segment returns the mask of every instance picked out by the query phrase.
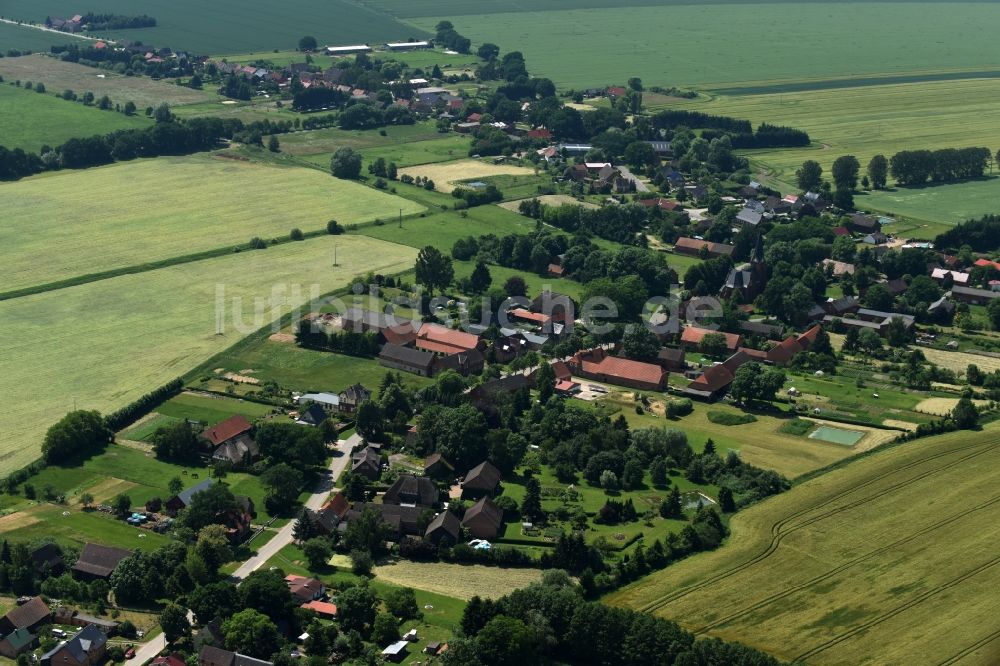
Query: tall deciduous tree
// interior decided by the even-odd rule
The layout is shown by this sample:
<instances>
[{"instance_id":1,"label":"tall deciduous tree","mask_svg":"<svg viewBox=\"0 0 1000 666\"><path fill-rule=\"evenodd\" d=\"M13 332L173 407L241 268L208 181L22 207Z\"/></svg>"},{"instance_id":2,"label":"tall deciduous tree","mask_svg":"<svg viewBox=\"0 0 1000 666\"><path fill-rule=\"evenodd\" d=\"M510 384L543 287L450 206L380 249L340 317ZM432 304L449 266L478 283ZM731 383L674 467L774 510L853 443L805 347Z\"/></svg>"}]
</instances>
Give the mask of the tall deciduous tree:
<instances>
[{"instance_id":1,"label":"tall deciduous tree","mask_svg":"<svg viewBox=\"0 0 1000 666\"><path fill-rule=\"evenodd\" d=\"M823 170L821 165L817 162L813 160L806 160L796 172L797 184L801 191L813 191L818 190L821 184Z\"/></svg>"},{"instance_id":2,"label":"tall deciduous tree","mask_svg":"<svg viewBox=\"0 0 1000 666\"><path fill-rule=\"evenodd\" d=\"M106 425L102 416L96 411L87 411L80 410L69 413L48 429L42 444L42 454L45 461L50 464L59 464L65 462L75 456L95 451L110 442L113 434Z\"/></svg>"},{"instance_id":3,"label":"tall deciduous tree","mask_svg":"<svg viewBox=\"0 0 1000 666\"><path fill-rule=\"evenodd\" d=\"M268 659L280 646L280 635L274 622L265 615L252 608L248 608L232 616L223 623L222 629L227 649L261 659Z\"/></svg>"},{"instance_id":4,"label":"tall deciduous tree","mask_svg":"<svg viewBox=\"0 0 1000 666\"><path fill-rule=\"evenodd\" d=\"M418 254L415 265L415 276L418 283L424 286L431 292L438 290L443 290L449 286L455 277L451 259L432 246L425 246Z\"/></svg>"},{"instance_id":5,"label":"tall deciduous tree","mask_svg":"<svg viewBox=\"0 0 1000 666\"><path fill-rule=\"evenodd\" d=\"M885 188L889 171L889 161L884 155L878 154L871 158L867 166L867 173L872 186L876 190Z\"/></svg>"},{"instance_id":6,"label":"tall deciduous tree","mask_svg":"<svg viewBox=\"0 0 1000 666\"><path fill-rule=\"evenodd\" d=\"M857 186L860 164L856 157L852 155L846 155L837 158L833 164L831 173L836 189L840 190L853 191Z\"/></svg>"},{"instance_id":7,"label":"tall deciduous tree","mask_svg":"<svg viewBox=\"0 0 1000 666\"><path fill-rule=\"evenodd\" d=\"M331 159L330 169L333 176L343 179L357 179L360 175L362 163L362 157L360 153L349 148L343 147L337 149Z\"/></svg>"}]
</instances>

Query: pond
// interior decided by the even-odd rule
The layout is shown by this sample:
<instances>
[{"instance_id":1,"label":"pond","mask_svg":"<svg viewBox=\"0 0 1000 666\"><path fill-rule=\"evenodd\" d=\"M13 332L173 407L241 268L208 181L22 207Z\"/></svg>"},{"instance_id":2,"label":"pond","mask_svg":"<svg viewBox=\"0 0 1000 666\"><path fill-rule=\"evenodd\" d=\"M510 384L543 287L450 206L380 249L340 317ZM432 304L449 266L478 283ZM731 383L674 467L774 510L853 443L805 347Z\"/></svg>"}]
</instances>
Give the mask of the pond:
<instances>
[{"instance_id":1,"label":"pond","mask_svg":"<svg viewBox=\"0 0 1000 666\"><path fill-rule=\"evenodd\" d=\"M809 434L809 438L847 446L852 446L858 442L866 433L861 431L849 430L822 425Z\"/></svg>"}]
</instances>

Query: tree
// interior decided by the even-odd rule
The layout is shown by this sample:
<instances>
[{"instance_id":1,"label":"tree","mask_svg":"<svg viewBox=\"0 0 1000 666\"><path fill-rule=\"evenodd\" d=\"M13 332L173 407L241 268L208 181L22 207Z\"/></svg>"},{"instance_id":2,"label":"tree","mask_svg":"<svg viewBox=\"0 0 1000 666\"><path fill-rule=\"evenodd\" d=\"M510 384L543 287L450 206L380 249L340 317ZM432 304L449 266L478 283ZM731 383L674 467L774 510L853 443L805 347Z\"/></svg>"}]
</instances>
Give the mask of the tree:
<instances>
[{"instance_id":1,"label":"tree","mask_svg":"<svg viewBox=\"0 0 1000 666\"><path fill-rule=\"evenodd\" d=\"M704 335L699 344L699 351L704 354L711 357L720 357L725 355L728 349L725 336L720 333L709 333Z\"/></svg>"},{"instance_id":2,"label":"tree","mask_svg":"<svg viewBox=\"0 0 1000 666\"><path fill-rule=\"evenodd\" d=\"M135 115L137 109L135 103L131 101L125 103L123 109L123 113L128 116Z\"/></svg>"},{"instance_id":3,"label":"tree","mask_svg":"<svg viewBox=\"0 0 1000 666\"><path fill-rule=\"evenodd\" d=\"M155 431L151 438L152 447L156 457L162 460L184 463L196 462L198 460L200 447L197 435L192 428L189 422L185 419L166 426L162 426Z\"/></svg>"},{"instance_id":4,"label":"tree","mask_svg":"<svg viewBox=\"0 0 1000 666\"><path fill-rule=\"evenodd\" d=\"M532 522L543 522L545 515L541 506L541 486L538 480L533 477L525 481L525 496L521 503L521 516Z\"/></svg>"},{"instance_id":5,"label":"tree","mask_svg":"<svg viewBox=\"0 0 1000 666\"><path fill-rule=\"evenodd\" d=\"M863 329L858 333L857 344L857 349L867 356L873 356L882 349L882 339L877 332L871 329Z\"/></svg>"},{"instance_id":6,"label":"tree","mask_svg":"<svg viewBox=\"0 0 1000 666\"><path fill-rule=\"evenodd\" d=\"M228 537L226 528L222 525L208 525L199 530L194 550L198 554L213 573L222 565L232 560L234 556Z\"/></svg>"},{"instance_id":7,"label":"tree","mask_svg":"<svg viewBox=\"0 0 1000 666\"><path fill-rule=\"evenodd\" d=\"M877 190L885 188L889 169L889 161L884 155L878 154L872 157L867 167L867 173L873 188Z\"/></svg>"},{"instance_id":8,"label":"tree","mask_svg":"<svg viewBox=\"0 0 1000 666\"><path fill-rule=\"evenodd\" d=\"M307 541L315 535L316 531L316 527L308 509L302 508L293 527L293 538L300 543Z\"/></svg>"},{"instance_id":9,"label":"tree","mask_svg":"<svg viewBox=\"0 0 1000 666\"><path fill-rule=\"evenodd\" d=\"M675 485L670 492L660 505L660 515L666 518L680 518L684 516L684 507L681 501L681 492Z\"/></svg>"},{"instance_id":10,"label":"tree","mask_svg":"<svg viewBox=\"0 0 1000 666\"><path fill-rule=\"evenodd\" d=\"M360 153L350 148L343 147L337 149L331 159L330 169L333 176L343 179L356 179L360 176L362 163L362 157Z\"/></svg>"},{"instance_id":11,"label":"tree","mask_svg":"<svg viewBox=\"0 0 1000 666\"><path fill-rule=\"evenodd\" d=\"M269 138L268 147L269 151L276 153L280 151L280 144L277 136L273 135Z\"/></svg>"},{"instance_id":12,"label":"tree","mask_svg":"<svg viewBox=\"0 0 1000 666\"><path fill-rule=\"evenodd\" d=\"M987 306L987 312L991 326L995 330L1000 330L1000 299L995 298L990 300L989 304Z\"/></svg>"},{"instance_id":13,"label":"tree","mask_svg":"<svg viewBox=\"0 0 1000 666\"><path fill-rule=\"evenodd\" d=\"M67 462L76 456L83 455L96 451L112 440L113 433L107 426L101 415L96 411L77 410L69 413L48 429L42 444L42 456L47 464L61 464Z\"/></svg>"},{"instance_id":14,"label":"tree","mask_svg":"<svg viewBox=\"0 0 1000 666\"><path fill-rule=\"evenodd\" d=\"M159 615L159 623L163 630L165 638L169 644L189 635L191 630L190 622L188 621L186 609L172 601L167 603Z\"/></svg>"},{"instance_id":15,"label":"tree","mask_svg":"<svg viewBox=\"0 0 1000 666\"><path fill-rule=\"evenodd\" d=\"M425 246L418 254L415 265L415 276L417 283L423 285L432 293L437 289L442 291L450 285L454 278L454 271L451 259L433 246Z\"/></svg>"},{"instance_id":16,"label":"tree","mask_svg":"<svg viewBox=\"0 0 1000 666\"><path fill-rule=\"evenodd\" d=\"M371 641L377 645L387 645L399 640L400 636L398 623L395 617L388 613L378 613L374 619L371 635Z\"/></svg>"},{"instance_id":17,"label":"tree","mask_svg":"<svg viewBox=\"0 0 1000 666\"><path fill-rule=\"evenodd\" d=\"M342 592L339 596L337 601L338 611L338 620L343 630L348 631L355 630L361 632L375 622L378 600L374 592L368 586L356 586Z\"/></svg>"},{"instance_id":18,"label":"tree","mask_svg":"<svg viewBox=\"0 0 1000 666\"><path fill-rule=\"evenodd\" d=\"M94 497L90 492L85 492L80 495L79 501L82 506L86 509L92 505L94 501Z\"/></svg>"},{"instance_id":19,"label":"tree","mask_svg":"<svg viewBox=\"0 0 1000 666\"><path fill-rule=\"evenodd\" d=\"M389 526L382 520L382 515L378 510L371 508L366 508L359 517L350 520L343 536L343 543L348 550L358 550L377 555L383 551L385 542L390 537Z\"/></svg>"},{"instance_id":20,"label":"tree","mask_svg":"<svg viewBox=\"0 0 1000 666\"><path fill-rule=\"evenodd\" d=\"M643 92L643 87L642 80L637 77L633 77L628 79L627 84L628 88L635 91L639 92Z\"/></svg>"},{"instance_id":21,"label":"tree","mask_svg":"<svg viewBox=\"0 0 1000 666\"><path fill-rule=\"evenodd\" d=\"M785 382L785 376L782 371L774 368L765 369L760 363L752 362L739 367L730 388L730 394L736 402L749 403L755 401L772 401L778 391Z\"/></svg>"},{"instance_id":22,"label":"tree","mask_svg":"<svg viewBox=\"0 0 1000 666\"><path fill-rule=\"evenodd\" d=\"M854 202L854 198L851 190L843 188L838 188L834 193L832 200L833 205L842 210L847 211L854 210L855 206Z\"/></svg>"},{"instance_id":23,"label":"tree","mask_svg":"<svg viewBox=\"0 0 1000 666\"><path fill-rule=\"evenodd\" d=\"M181 523L193 530L199 530L208 525L216 523L231 512L236 511L238 507L235 497L225 483L214 483L204 490L195 494L187 508L182 512Z\"/></svg>"},{"instance_id":24,"label":"tree","mask_svg":"<svg viewBox=\"0 0 1000 666\"><path fill-rule=\"evenodd\" d=\"M822 179L823 170L821 165L817 162L813 160L806 160L796 172L797 183L800 190L805 191L813 191L819 189Z\"/></svg>"},{"instance_id":25,"label":"tree","mask_svg":"<svg viewBox=\"0 0 1000 666\"><path fill-rule=\"evenodd\" d=\"M539 401L543 404L547 404L549 400L554 394L556 379L555 371L547 360L543 360L538 369L536 376L536 387L539 392Z\"/></svg>"},{"instance_id":26,"label":"tree","mask_svg":"<svg viewBox=\"0 0 1000 666\"><path fill-rule=\"evenodd\" d=\"M623 154L623 158L628 165L638 168L657 164L658 159L656 153L651 144L645 141L636 141L629 144L626 148Z\"/></svg>"},{"instance_id":27,"label":"tree","mask_svg":"<svg viewBox=\"0 0 1000 666\"><path fill-rule=\"evenodd\" d=\"M115 515L121 518L127 517L131 511L131 499L126 493L119 493L112 501L112 507Z\"/></svg>"},{"instance_id":28,"label":"tree","mask_svg":"<svg viewBox=\"0 0 1000 666\"><path fill-rule=\"evenodd\" d=\"M297 499L304 483L303 473L285 463L279 463L266 471L261 477L261 482L266 490L264 501L270 514L287 514L293 506L297 503Z\"/></svg>"},{"instance_id":29,"label":"tree","mask_svg":"<svg viewBox=\"0 0 1000 666\"><path fill-rule=\"evenodd\" d=\"M736 510L736 506L732 490L727 486L721 486L718 493L719 507L725 513L731 513Z\"/></svg>"},{"instance_id":30,"label":"tree","mask_svg":"<svg viewBox=\"0 0 1000 666\"><path fill-rule=\"evenodd\" d=\"M289 618L293 604L293 600L284 578L285 574L280 569L257 570L248 576L239 587L240 599L239 606L245 608L253 608L266 615L276 622L283 621Z\"/></svg>"},{"instance_id":31,"label":"tree","mask_svg":"<svg viewBox=\"0 0 1000 666\"><path fill-rule=\"evenodd\" d=\"M641 361L650 361L657 358L661 345L655 334L642 324L631 324L626 327L622 342L622 347L625 355L629 358Z\"/></svg>"},{"instance_id":32,"label":"tree","mask_svg":"<svg viewBox=\"0 0 1000 666\"><path fill-rule=\"evenodd\" d=\"M308 540L303 544L302 549L311 570L316 571L323 569L327 564L332 554L332 549L327 539L315 537Z\"/></svg>"},{"instance_id":33,"label":"tree","mask_svg":"<svg viewBox=\"0 0 1000 666\"><path fill-rule=\"evenodd\" d=\"M414 589L405 587L393 589L384 594L384 602L387 610L393 615L401 620L419 619L422 615L417 604Z\"/></svg>"},{"instance_id":34,"label":"tree","mask_svg":"<svg viewBox=\"0 0 1000 666\"><path fill-rule=\"evenodd\" d=\"M668 468L665 460L661 457L656 457L650 464L650 472L652 483L657 487L665 486L667 484L668 474Z\"/></svg>"},{"instance_id":35,"label":"tree","mask_svg":"<svg viewBox=\"0 0 1000 666\"><path fill-rule=\"evenodd\" d=\"M316 38L311 36L303 36L298 43L298 50L304 52L310 52L315 51L318 45Z\"/></svg>"},{"instance_id":36,"label":"tree","mask_svg":"<svg viewBox=\"0 0 1000 666\"><path fill-rule=\"evenodd\" d=\"M978 423L979 414L977 409L970 398L968 394L964 394L959 400L953 409L950 415L957 428L962 429L975 429Z\"/></svg>"},{"instance_id":37,"label":"tree","mask_svg":"<svg viewBox=\"0 0 1000 666\"><path fill-rule=\"evenodd\" d=\"M502 614L490 620L476 635L475 639L478 649L480 663L495 666L519 666L523 664L536 662L536 642L533 632L520 620Z\"/></svg>"},{"instance_id":38,"label":"tree","mask_svg":"<svg viewBox=\"0 0 1000 666\"><path fill-rule=\"evenodd\" d=\"M164 102L157 106L153 113L153 119L158 123L168 123L172 121L173 117L168 104Z\"/></svg>"},{"instance_id":39,"label":"tree","mask_svg":"<svg viewBox=\"0 0 1000 666\"><path fill-rule=\"evenodd\" d=\"M281 639L276 625L268 616L252 608L247 608L229 617L223 624L222 629L226 646L230 650L261 659L267 659L280 647Z\"/></svg>"},{"instance_id":40,"label":"tree","mask_svg":"<svg viewBox=\"0 0 1000 666\"><path fill-rule=\"evenodd\" d=\"M846 155L837 158L833 163L831 173L836 190L841 190L852 191L856 189L859 175L860 164L856 157L852 155Z\"/></svg>"},{"instance_id":41,"label":"tree","mask_svg":"<svg viewBox=\"0 0 1000 666\"><path fill-rule=\"evenodd\" d=\"M600 486L606 490L615 491L620 488L620 483L617 474L611 470L607 469L600 473L599 482Z\"/></svg>"},{"instance_id":42,"label":"tree","mask_svg":"<svg viewBox=\"0 0 1000 666\"><path fill-rule=\"evenodd\" d=\"M199 625L204 625L216 618L223 618L232 615L238 604L237 588L226 580L198 586L188 595L187 604L195 615L195 619Z\"/></svg>"},{"instance_id":43,"label":"tree","mask_svg":"<svg viewBox=\"0 0 1000 666\"><path fill-rule=\"evenodd\" d=\"M176 495L182 491L183 487L183 482L180 477L174 476L168 483L168 490L172 495Z\"/></svg>"},{"instance_id":44,"label":"tree","mask_svg":"<svg viewBox=\"0 0 1000 666\"><path fill-rule=\"evenodd\" d=\"M527 292L527 285L523 277L515 275L507 279L504 285L504 291L508 297L526 296Z\"/></svg>"},{"instance_id":45,"label":"tree","mask_svg":"<svg viewBox=\"0 0 1000 666\"><path fill-rule=\"evenodd\" d=\"M482 261L477 261L474 269L470 277L470 286L473 292L479 294L484 293L490 286L492 282L492 278L489 270L486 264Z\"/></svg>"},{"instance_id":46,"label":"tree","mask_svg":"<svg viewBox=\"0 0 1000 666\"><path fill-rule=\"evenodd\" d=\"M482 59L488 61L495 60L499 55L500 49L496 44L490 43L483 43L477 50L477 55Z\"/></svg>"}]
</instances>

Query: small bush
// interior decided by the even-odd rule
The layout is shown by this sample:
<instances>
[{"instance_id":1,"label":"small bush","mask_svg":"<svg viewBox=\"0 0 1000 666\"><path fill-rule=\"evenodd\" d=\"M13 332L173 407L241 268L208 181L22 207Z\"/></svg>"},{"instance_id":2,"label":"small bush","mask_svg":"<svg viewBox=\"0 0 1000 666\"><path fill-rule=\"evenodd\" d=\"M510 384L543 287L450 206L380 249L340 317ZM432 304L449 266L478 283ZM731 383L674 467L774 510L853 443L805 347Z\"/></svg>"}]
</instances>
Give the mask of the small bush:
<instances>
[{"instance_id":1,"label":"small bush","mask_svg":"<svg viewBox=\"0 0 1000 666\"><path fill-rule=\"evenodd\" d=\"M794 418L787 421L779 428L779 431L788 434L803 436L811 430L816 425L814 422L804 419Z\"/></svg>"},{"instance_id":2,"label":"small bush","mask_svg":"<svg viewBox=\"0 0 1000 666\"><path fill-rule=\"evenodd\" d=\"M709 411L706 416L710 422L721 425L730 426L742 425L758 421L754 414L736 414L728 412L713 411Z\"/></svg>"},{"instance_id":3,"label":"small bush","mask_svg":"<svg viewBox=\"0 0 1000 666\"><path fill-rule=\"evenodd\" d=\"M293 228L290 233L290 239L294 241L299 241L304 240L304 235L300 228Z\"/></svg>"}]
</instances>

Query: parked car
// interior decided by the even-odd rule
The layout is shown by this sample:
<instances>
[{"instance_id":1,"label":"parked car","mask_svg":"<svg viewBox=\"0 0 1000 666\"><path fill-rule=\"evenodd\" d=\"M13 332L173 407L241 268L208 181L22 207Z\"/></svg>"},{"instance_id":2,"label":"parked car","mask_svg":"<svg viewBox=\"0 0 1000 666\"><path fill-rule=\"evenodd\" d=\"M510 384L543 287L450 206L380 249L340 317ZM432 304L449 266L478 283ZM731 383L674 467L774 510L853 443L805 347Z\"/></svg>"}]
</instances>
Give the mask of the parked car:
<instances>
[{"instance_id":1,"label":"parked car","mask_svg":"<svg viewBox=\"0 0 1000 666\"><path fill-rule=\"evenodd\" d=\"M134 658L135 654L135 650L133 647L129 647L126 651L125 653L125 657L126 659L130 659Z\"/></svg>"}]
</instances>

